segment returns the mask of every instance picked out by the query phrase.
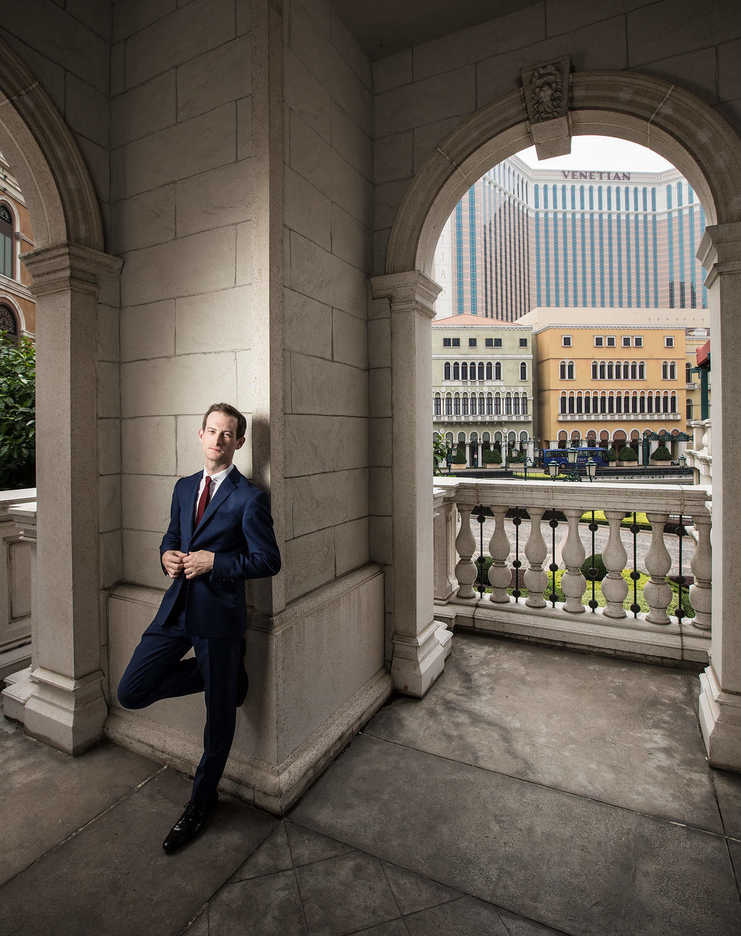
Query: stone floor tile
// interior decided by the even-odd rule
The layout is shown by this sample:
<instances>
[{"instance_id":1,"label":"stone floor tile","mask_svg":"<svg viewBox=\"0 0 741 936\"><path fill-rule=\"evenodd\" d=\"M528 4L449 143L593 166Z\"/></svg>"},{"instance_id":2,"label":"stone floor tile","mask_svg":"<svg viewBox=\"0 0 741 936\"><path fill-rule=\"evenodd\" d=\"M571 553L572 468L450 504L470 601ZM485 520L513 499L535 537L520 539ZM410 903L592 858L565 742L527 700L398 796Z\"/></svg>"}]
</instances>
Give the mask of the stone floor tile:
<instances>
[{"instance_id":1,"label":"stone floor tile","mask_svg":"<svg viewBox=\"0 0 741 936\"><path fill-rule=\"evenodd\" d=\"M496 641L487 636L457 633L443 674L422 701L399 695L381 709L363 730L367 733L419 749L636 810L720 832L722 827L697 722L698 680L694 672L598 656L581 657L576 678L574 652L508 641Z\"/></svg>"},{"instance_id":2,"label":"stone floor tile","mask_svg":"<svg viewBox=\"0 0 741 936\"><path fill-rule=\"evenodd\" d=\"M187 927L180 936L209 936L209 928L208 905Z\"/></svg>"},{"instance_id":3,"label":"stone floor tile","mask_svg":"<svg viewBox=\"0 0 741 936\"><path fill-rule=\"evenodd\" d=\"M80 757L72 757L25 735L19 727L0 734L0 774L4 788L0 800L0 824L3 846L0 850L0 884L27 867L49 849L160 769L159 764L105 741ZM5 725L12 724L3 718Z\"/></svg>"},{"instance_id":4,"label":"stone floor tile","mask_svg":"<svg viewBox=\"0 0 741 936\"><path fill-rule=\"evenodd\" d=\"M227 884L209 904L209 923L211 936L294 936L304 936L307 932L294 872L290 870Z\"/></svg>"},{"instance_id":5,"label":"stone floor tile","mask_svg":"<svg viewBox=\"0 0 741 936\"><path fill-rule=\"evenodd\" d=\"M344 854L352 850L349 846L289 821L286 823L290 848L294 867L322 860Z\"/></svg>"},{"instance_id":6,"label":"stone floor tile","mask_svg":"<svg viewBox=\"0 0 741 936\"><path fill-rule=\"evenodd\" d=\"M355 851L348 854L303 866L297 869L299 888L310 933L317 936L338 936L396 918L401 914L378 859Z\"/></svg>"},{"instance_id":7,"label":"stone floor tile","mask_svg":"<svg viewBox=\"0 0 741 936\"><path fill-rule=\"evenodd\" d=\"M55 850L46 853L37 862L4 886L0 903L0 936L18 933L21 919L23 936L89 936L95 934L118 936L145 933L149 936L169 936L180 931L271 830L276 820L253 808L232 800L222 800L202 836L175 855L166 855L160 844L190 796L192 781L168 768Z\"/></svg>"},{"instance_id":8,"label":"stone floor tile","mask_svg":"<svg viewBox=\"0 0 741 936\"><path fill-rule=\"evenodd\" d=\"M741 893L741 842L730 840L728 840L728 845L736 876L739 889Z\"/></svg>"},{"instance_id":9,"label":"stone floor tile","mask_svg":"<svg viewBox=\"0 0 741 936\"><path fill-rule=\"evenodd\" d=\"M711 771L717 795L726 834L741 838L741 774L717 769Z\"/></svg>"},{"instance_id":10,"label":"stone floor tile","mask_svg":"<svg viewBox=\"0 0 741 936\"><path fill-rule=\"evenodd\" d=\"M353 936L410 936L404 922L400 919L387 922L382 923L372 927L354 932Z\"/></svg>"},{"instance_id":11,"label":"stone floor tile","mask_svg":"<svg viewBox=\"0 0 741 936\"><path fill-rule=\"evenodd\" d=\"M555 936L560 932L551 929L536 922L520 917L501 909L498 909L499 916L502 921L509 936Z\"/></svg>"},{"instance_id":12,"label":"stone floor tile","mask_svg":"<svg viewBox=\"0 0 741 936\"><path fill-rule=\"evenodd\" d=\"M460 893L398 866L391 864L383 863L384 870L389 884L403 914L413 913L460 897Z\"/></svg>"},{"instance_id":13,"label":"stone floor tile","mask_svg":"<svg viewBox=\"0 0 741 936\"><path fill-rule=\"evenodd\" d=\"M293 811L296 820L378 856L521 915L580 936L615 936L639 932L643 935L738 936L738 894L723 838L604 804L360 735L308 792ZM405 795L389 796L389 776Z\"/></svg>"},{"instance_id":14,"label":"stone floor tile","mask_svg":"<svg viewBox=\"0 0 741 936\"><path fill-rule=\"evenodd\" d=\"M485 902L469 896L463 896L457 900L407 916L404 921L411 936L448 936L509 936L508 931L502 921L496 908Z\"/></svg>"},{"instance_id":15,"label":"stone floor tile","mask_svg":"<svg viewBox=\"0 0 741 936\"><path fill-rule=\"evenodd\" d=\"M232 880L242 880L268 873L291 869L292 865L291 856L288 844L285 822L281 822L265 841L234 874Z\"/></svg>"}]
</instances>

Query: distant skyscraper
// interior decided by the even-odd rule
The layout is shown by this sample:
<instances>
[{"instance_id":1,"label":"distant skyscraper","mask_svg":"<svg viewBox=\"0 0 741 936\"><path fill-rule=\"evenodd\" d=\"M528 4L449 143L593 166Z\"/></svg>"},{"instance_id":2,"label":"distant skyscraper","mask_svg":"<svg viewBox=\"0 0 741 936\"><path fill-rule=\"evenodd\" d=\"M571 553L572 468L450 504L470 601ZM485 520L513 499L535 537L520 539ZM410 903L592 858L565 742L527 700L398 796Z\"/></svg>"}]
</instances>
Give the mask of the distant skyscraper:
<instances>
[{"instance_id":1,"label":"distant skyscraper","mask_svg":"<svg viewBox=\"0 0 741 936\"><path fill-rule=\"evenodd\" d=\"M633 172L533 170L515 156L498 164L477 181L458 204L443 231L435 259L435 270L448 281L450 297L445 314L472 314L513 322L534 307L693 308L707 307L704 273L694 254L705 227L705 214L690 184L674 169L659 173Z\"/></svg>"}]
</instances>

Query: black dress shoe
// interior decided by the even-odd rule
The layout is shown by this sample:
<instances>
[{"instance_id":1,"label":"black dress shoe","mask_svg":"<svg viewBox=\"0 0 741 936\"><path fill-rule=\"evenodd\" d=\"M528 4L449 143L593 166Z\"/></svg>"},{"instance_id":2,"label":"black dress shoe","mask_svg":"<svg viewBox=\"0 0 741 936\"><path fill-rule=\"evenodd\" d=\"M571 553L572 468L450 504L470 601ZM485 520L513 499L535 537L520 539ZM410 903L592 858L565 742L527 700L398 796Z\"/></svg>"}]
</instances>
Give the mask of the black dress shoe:
<instances>
[{"instance_id":1,"label":"black dress shoe","mask_svg":"<svg viewBox=\"0 0 741 936\"><path fill-rule=\"evenodd\" d=\"M185 810L168 834L162 845L165 852L169 854L178 850L194 839L202 830L215 802L205 805L195 803L191 801L186 805Z\"/></svg>"},{"instance_id":2,"label":"black dress shoe","mask_svg":"<svg viewBox=\"0 0 741 936\"><path fill-rule=\"evenodd\" d=\"M246 697L248 689L248 677L244 665L244 657L246 650L245 642L243 640L241 647L240 667L238 677L237 700L237 707L241 707Z\"/></svg>"}]
</instances>

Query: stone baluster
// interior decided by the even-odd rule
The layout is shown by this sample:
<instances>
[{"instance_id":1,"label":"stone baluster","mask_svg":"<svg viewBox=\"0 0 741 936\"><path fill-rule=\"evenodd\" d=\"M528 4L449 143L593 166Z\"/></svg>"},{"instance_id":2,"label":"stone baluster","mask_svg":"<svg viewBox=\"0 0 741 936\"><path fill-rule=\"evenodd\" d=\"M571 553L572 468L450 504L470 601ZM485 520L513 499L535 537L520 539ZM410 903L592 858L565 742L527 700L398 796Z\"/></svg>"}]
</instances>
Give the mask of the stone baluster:
<instances>
[{"instance_id":1,"label":"stone baluster","mask_svg":"<svg viewBox=\"0 0 741 936\"><path fill-rule=\"evenodd\" d=\"M626 617L626 612L623 603L628 592L628 585L622 574L627 562L627 554L622 542L621 533L621 522L625 512L618 510L606 510L605 513L609 523L609 535L607 544L602 553L603 561L608 573L602 582L602 592L606 600L605 616L616 619Z\"/></svg>"},{"instance_id":2,"label":"stone baluster","mask_svg":"<svg viewBox=\"0 0 741 936\"><path fill-rule=\"evenodd\" d=\"M460 558L455 568L455 572L459 587L458 592L458 598L475 598L476 594L472 586L477 574L477 568L471 559L476 545L470 522L473 505L459 504L458 508L461 518L461 524L456 541L456 549Z\"/></svg>"},{"instance_id":3,"label":"stone baluster","mask_svg":"<svg viewBox=\"0 0 741 936\"><path fill-rule=\"evenodd\" d=\"M568 535L562 551L562 557L566 570L562 576L561 587L566 599L563 610L573 613L583 613L586 607L580 602L586 586L586 580L581 571L581 566L585 559L585 550L579 534L578 524L582 514L582 509L569 508L564 510L568 523Z\"/></svg>"},{"instance_id":4,"label":"stone baluster","mask_svg":"<svg viewBox=\"0 0 741 936\"><path fill-rule=\"evenodd\" d=\"M695 617L691 620L695 627L707 631L711 630L712 576L712 554L710 534L711 528L711 518L709 514L693 515L693 522L697 531L698 539L691 565L694 581L689 590L690 601L695 611Z\"/></svg>"},{"instance_id":5,"label":"stone baluster","mask_svg":"<svg viewBox=\"0 0 741 936\"><path fill-rule=\"evenodd\" d=\"M544 594L548 581L547 573L543 570L542 566L547 554L547 547L541 529L541 521L546 509L530 507L528 511L530 518L530 534L525 549L525 555L529 563L529 568L524 574L524 584L529 593L525 602L526 606L533 608L541 608L546 606Z\"/></svg>"},{"instance_id":6,"label":"stone baluster","mask_svg":"<svg viewBox=\"0 0 741 936\"><path fill-rule=\"evenodd\" d=\"M651 577L644 587L644 596L650 608L646 618L648 622L656 624L669 624L670 620L666 611L672 597L672 590L665 578L671 567L671 558L664 542L664 528L669 516L665 513L648 513L647 518L652 527L652 539L650 548L645 559L646 569Z\"/></svg>"},{"instance_id":7,"label":"stone baluster","mask_svg":"<svg viewBox=\"0 0 741 936\"><path fill-rule=\"evenodd\" d=\"M436 600L445 601L454 593L456 587L455 574L456 553L455 514L455 504L448 502L443 502L439 495L435 495L434 502L434 596Z\"/></svg>"},{"instance_id":8,"label":"stone baluster","mask_svg":"<svg viewBox=\"0 0 741 936\"><path fill-rule=\"evenodd\" d=\"M492 507L495 519L495 529L489 544L489 551L492 558L492 562L488 574L489 581L492 586L491 601L499 603L510 602L507 590L511 583L511 571L506 563L510 550L510 544L505 529L505 517L508 509L506 505Z\"/></svg>"}]
</instances>

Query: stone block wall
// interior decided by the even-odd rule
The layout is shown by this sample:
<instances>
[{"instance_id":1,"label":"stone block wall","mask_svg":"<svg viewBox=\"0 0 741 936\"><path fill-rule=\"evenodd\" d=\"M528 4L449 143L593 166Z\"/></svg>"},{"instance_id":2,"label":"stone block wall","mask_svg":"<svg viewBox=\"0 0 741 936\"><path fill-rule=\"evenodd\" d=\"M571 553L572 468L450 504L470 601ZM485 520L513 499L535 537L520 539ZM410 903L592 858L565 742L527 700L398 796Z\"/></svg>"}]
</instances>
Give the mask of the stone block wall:
<instances>
[{"instance_id":1,"label":"stone block wall","mask_svg":"<svg viewBox=\"0 0 741 936\"><path fill-rule=\"evenodd\" d=\"M386 245L395 213L411 180L435 147L473 112L520 87L520 68L569 54L577 71L638 70L676 82L704 99L741 131L741 6L734 0L716 0L707 6L688 0L622 3L617 0L546 0L490 21L405 50L374 62L374 106L375 126L374 273L384 273Z\"/></svg>"},{"instance_id":2,"label":"stone block wall","mask_svg":"<svg viewBox=\"0 0 741 936\"><path fill-rule=\"evenodd\" d=\"M286 514L286 601L292 600L367 563L369 556L369 493L367 289L372 219L372 100L370 63L326 3L292 0L284 5L284 230L283 292Z\"/></svg>"}]
</instances>

